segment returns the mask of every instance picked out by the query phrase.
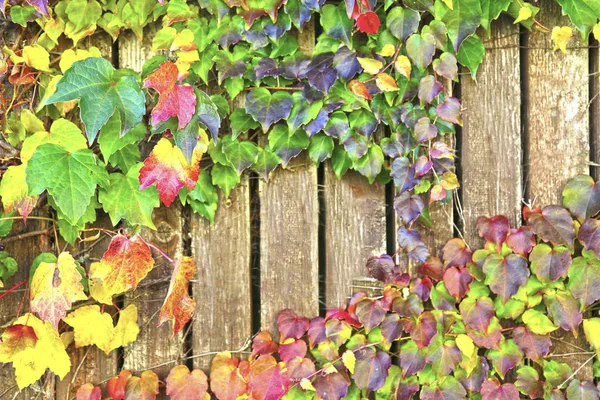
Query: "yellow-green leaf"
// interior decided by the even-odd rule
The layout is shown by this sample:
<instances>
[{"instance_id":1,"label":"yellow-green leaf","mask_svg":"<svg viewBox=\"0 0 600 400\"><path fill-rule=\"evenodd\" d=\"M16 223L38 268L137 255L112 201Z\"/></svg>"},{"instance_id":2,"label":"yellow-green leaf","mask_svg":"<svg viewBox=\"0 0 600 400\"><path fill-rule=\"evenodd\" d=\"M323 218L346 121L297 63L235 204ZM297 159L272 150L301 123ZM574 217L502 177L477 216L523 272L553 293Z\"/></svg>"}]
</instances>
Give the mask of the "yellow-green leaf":
<instances>
[{"instance_id":1,"label":"yellow-green leaf","mask_svg":"<svg viewBox=\"0 0 600 400\"><path fill-rule=\"evenodd\" d=\"M380 61L374 59L358 57L357 59L364 71L364 72L372 75L376 75L382 68L384 64Z\"/></svg>"},{"instance_id":2,"label":"yellow-green leaf","mask_svg":"<svg viewBox=\"0 0 600 400\"><path fill-rule=\"evenodd\" d=\"M26 64L27 65L40 71L49 72L50 70L50 56L46 49L41 46L36 44L37 45L25 46L23 49L23 57Z\"/></svg>"},{"instance_id":3,"label":"yellow-green leaf","mask_svg":"<svg viewBox=\"0 0 600 400\"><path fill-rule=\"evenodd\" d=\"M583 327L586 338L591 347L596 351L599 358L600 356L600 318L592 318L588 319L583 319Z\"/></svg>"},{"instance_id":4,"label":"yellow-green leaf","mask_svg":"<svg viewBox=\"0 0 600 400\"><path fill-rule=\"evenodd\" d=\"M566 53L566 47L568 42L573 34L572 28L565 26L561 27L555 26L552 31L551 37L554 43L553 51L560 49L564 53Z\"/></svg>"}]
</instances>

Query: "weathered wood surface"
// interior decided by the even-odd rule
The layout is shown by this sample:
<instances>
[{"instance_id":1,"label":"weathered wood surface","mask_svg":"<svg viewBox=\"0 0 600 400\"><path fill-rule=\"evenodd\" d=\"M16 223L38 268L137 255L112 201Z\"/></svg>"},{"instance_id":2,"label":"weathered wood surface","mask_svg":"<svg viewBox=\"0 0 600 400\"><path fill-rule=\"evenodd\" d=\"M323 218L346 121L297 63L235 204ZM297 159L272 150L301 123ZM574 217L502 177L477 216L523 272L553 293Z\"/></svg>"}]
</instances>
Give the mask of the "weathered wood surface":
<instances>
[{"instance_id":1,"label":"weathered wood surface","mask_svg":"<svg viewBox=\"0 0 600 400\"><path fill-rule=\"evenodd\" d=\"M198 273L192 290L197 306L193 321L193 354L197 355L202 353L229 350L236 350L242 347L252 332L251 265L249 178L245 173L241 182L230 194L230 198L226 200L221 192L214 225L210 225L208 221L196 214L191 215L190 231L192 239L192 254L198 266ZM209 369L212 357L194 358L194 365L205 370Z\"/></svg>"},{"instance_id":2,"label":"weathered wood surface","mask_svg":"<svg viewBox=\"0 0 600 400\"><path fill-rule=\"evenodd\" d=\"M351 287L353 280L368 275L365 265L367 258L374 255L378 256L386 252L386 227L385 186L380 183L369 184L368 180L357 172L349 171L339 181L331 168L331 164L327 162L325 166L323 193L325 211L325 238L326 266L325 299L327 307L337 307L344 306L347 302L348 298L355 289Z\"/></svg>"},{"instance_id":3,"label":"weathered wood surface","mask_svg":"<svg viewBox=\"0 0 600 400\"><path fill-rule=\"evenodd\" d=\"M483 240L478 236L476 222L480 216L490 217L500 214L507 216L514 227L521 223L522 187L521 105L520 53L519 48L520 42L519 27L510 23L509 17L492 23L490 39L483 31L486 50L485 60L479 68L476 81L466 75L461 77L461 97L464 110L463 115L462 144L461 148L463 216L465 239L471 247L483 244Z\"/></svg>"},{"instance_id":4,"label":"weathered wood surface","mask_svg":"<svg viewBox=\"0 0 600 400\"><path fill-rule=\"evenodd\" d=\"M526 194L536 206L561 203L561 190L568 179L578 174L585 174L589 172L589 121L588 117L589 85L589 77L588 50L578 34L570 40L567 54L552 51L553 45L549 34L534 31L529 35L526 66L528 95L527 110L528 129L527 133L528 174L525 178L527 189ZM553 337L559 337L561 341L554 341L553 348L556 353L567 353L578 352L577 348L588 348L581 328L578 340L571 334L560 330L553 333ZM554 1L546 0L539 3L542 10L540 23L550 27L568 25L569 19L562 16L559 6ZM590 357L586 355L574 355L560 361L568 362L574 371ZM592 363L588 363L578 374L579 379L593 380Z\"/></svg>"}]
</instances>

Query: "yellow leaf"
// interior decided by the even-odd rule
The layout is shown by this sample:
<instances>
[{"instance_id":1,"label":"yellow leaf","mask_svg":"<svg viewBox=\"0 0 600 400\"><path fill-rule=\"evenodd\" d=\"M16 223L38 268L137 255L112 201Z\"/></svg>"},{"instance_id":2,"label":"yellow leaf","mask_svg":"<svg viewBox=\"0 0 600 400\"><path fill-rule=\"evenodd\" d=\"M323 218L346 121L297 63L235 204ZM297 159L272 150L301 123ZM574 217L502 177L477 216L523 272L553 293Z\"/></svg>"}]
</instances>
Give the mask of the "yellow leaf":
<instances>
[{"instance_id":1,"label":"yellow leaf","mask_svg":"<svg viewBox=\"0 0 600 400\"><path fill-rule=\"evenodd\" d=\"M398 87L396 82L394 78L388 74L386 73L379 73L377 76L376 80L376 84L378 88L382 90L384 92L390 92L398 90Z\"/></svg>"},{"instance_id":2,"label":"yellow leaf","mask_svg":"<svg viewBox=\"0 0 600 400\"><path fill-rule=\"evenodd\" d=\"M342 359L343 363L348 370L351 374L354 374L354 370L356 362L356 357L353 351L349 350L347 350L342 354Z\"/></svg>"},{"instance_id":3,"label":"yellow leaf","mask_svg":"<svg viewBox=\"0 0 600 400\"><path fill-rule=\"evenodd\" d=\"M568 42L573 34L572 28L567 26L559 27L557 26L553 28L551 37L554 43L553 51L560 49L564 53L566 53L566 47Z\"/></svg>"},{"instance_id":4,"label":"yellow leaf","mask_svg":"<svg viewBox=\"0 0 600 400\"><path fill-rule=\"evenodd\" d=\"M170 51L182 50L187 51L196 50L196 45L194 42L194 33L189 29L184 29L176 35L170 48Z\"/></svg>"},{"instance_id":5,"label":"yellow leaf","mask_svg":"<svg viewBox=\"0 0 600 400\"><path fill-rule=\"evenodd\" d=\"M195 49L191 51L177 51L177 57L176 65L179 73L178 78L180 81L189 75L189 70L192 64L199 60L199 53Z\"/></svg>"},{"instance_id":6,"label":"yellow leaf","mask_svg":"<svg viewBox=\"0 0 600 400\"><path fill-rule=\"evenodd\" d=\"M600 40L600 22L595 25L594 26L592 31L595 39L598 40Z\"/></svg>"},{"instance_id":7,"label":"yellow leaf","mask_svg":"<svg viewBox=\"0 0 600 400\"><path fill-rule=\"evenodd\" d=\"M453 10L453 0L442 0L448 7L451 10Z\"/></svg>"},{"instance_id":8,"label":"yellow leaf","mask_svg":"<svg viewBox=\"0 0 600 400\"><path fill-rule=\"evenodd\" d=\"M0 363L6 363L12 362L15 370L16 382L20 390L34 383L49 369L62 379L70 371L71 365L70 359L65 349L58 333L48 322L42 321L32 314L25 314L16 320L13 326L24 325L33 328L36 338L35 343L24 346L14 347L9 339L8 334L9 329L3 333L0 345Z\"/></svg>"},{"instance_id":9,"label":"yellow leaf","mask_svg":"<svg viewBox=\"0 0 600 400\"><path fill-rule=\"evenodd\" d=\"M588 319L583 319L583 327L586 338L591 347L595 350L599 358L600 356L600 318L592 318Z\"/></svg>"},{"instance_id":10,"label":"yellow leaf","mask_svg":"<svg viewBox=\"0 0 600 400\"><path fill-rule=\"evenodd\" d=\"M527 20L532 17L532 11L529 7L525 6L524 6L520 8L518 15L514 22L514 24Z\"/></svg>"},{"instance_id":11,"label":"yellow leaf","mask_svg":"<svg viewBox=\"0 0 600 400\"><path fill-rule=\"evenodd\" d=\"M98 305L89 305L75 310L62 320L74 329L74 334L75 344L77 348L90 345L95 345L107 354L119 347L127 345L135 340L139 333L139 328L137 322L138 311L136 305L131 305L120 312L119 321L116 328L113 324L112 318L109 313L102 313Z\"/></svg>"},{"instance_id":12,"label":"yellow leaf","mask_svg":"<svg viewBox=\"0 0 600 400\"><path fill-rule=\"evenodd\" d=\"M401 55L396 59L395 63L395 67L396 71L408 79L410 79L410 77L412 66L410 61L407 56Z\"/></svg>"},{"instance_id":13,"label":"yellow leaf","mask_svg":"<svg viewBox=\"0 0 600 400\"><path fill-rule=\"evenodd\" d=\"M460 185L457 176L452 172L446 172L442 175L442 179L440 183L443 188L447 190L452 190L459 187Z\"/></svg>"},{"instance_id":14,"label":"yellow leaf","mask_svg":"<svg viewBox=\"0 0 600 400\"><path fill-rule=\"evenodd\" d=\"M65 349L74 342L74 332L70 331L68 332L62 332L64 333L60 334L60 338L62 342Z\"/></svg>"},{"instance_id":15,"label":"yellow leaf","mask_svg":"<svg viewBox=\"0 0 600 400\"><path fill-rule=\"evenodd\" d=\"M25 46L23 49L23 57L26 64L27 65L40 71L49 72L50 70L50 56L46 49L41 46L36 44L37 45Z\"/></svg>"},{"instance_id":16,"label":"yellow leaf","mask_svg":"<svg viewBox=\"0 0 600 400\"><path fill-rule=\"evenodd\" d=\"M45 130L43 122L33 113L29 109L25 109L21 111L20 120L23 125L28 133L33 133Z\"/></svg>"},{"instance_id":17,"label":"yellow leaf","mask_svg":"<svg viewBox=\"0 0 600 400\"><path fill-rule=\"evenodd\" d=\"M25 219L33 209L37 202L38 196L29 196L29 189L26 180L26 164L22 164L18 166L9 166L0 181L0 195L4 208L5 213L15 210Z\"/></svg>"},{"instance_id":18,"label":"yellow leaf","mask_svg":"<svg viewBox=\"0 0 600 400\"><path fill-rule=\"evenodd\" d=\"M73 151L87 148L87 141L79 128L74 123L62 118L53 122L49 131L39 131L26 138L22 145L21 154L21 160L24 162L30 160L38 146L45 144L57 144L69 151Z\"/></svg>"},{"instance_id":19,"label":"yellow leaf","mask_svg":"<svg viewBox=\"0 0 600 400\"><path fill-rule=\"evenodd\" d=\"M337 373L338 371L336 367L331 363L325 363L322 369L325 374Z\"/></svg>"},{"instance_id":20,"label":"yellow leaf","mask_svg":"<svg viewBox=\"0 0 600 400\"><path fill-rule=\"evenodd\" d=\"M70 49L65 50L61 55L61 59L59 63L59 68L63 73L71 67L73 63L82 60L89 58L97 58L102 56L100 50L95 47L90 47L89 50L82 49L78 49L74 50Z\"/></svg>"},{"instance_id":21,"label":"yellow leaf","mask_svg":"<svg viewBox=\"0 0 600 400\"><path fill-rule=\"evenodd\" d=\"M376 54L378 54L384 57L390 57L394 55L396 50L396 49L394 46L394 45L387 43L389 44L384 45L381 51Z\"/></svg>"},{"instance_id":22,"label":"yellow leaf","mask_svg":"<svg viewBox=\"0 0 600 400\"><path fill-rule=\"evenodd\" d=\"M372 74L370 75L375 75L382 69L383 65L383 63L377 60L367 58L357 57L358 60L365 73Z\"/></svg>"},{"instance_id":23,"label":"yellow leaf","mask_svg":"<svg viewBox=\"0 0 600 400\"><path fill-rule=\"evenodd\" d=\"M57 328L60 320L66 315L66 311L70 309L73 302L80 300L86 300L87 297L83 290L82 277L72 256L68 252L64 252L59 255L56 263L50 263L42 262L35 271L32 278L30 286L30 309L38 314L41 319L49 321L53 327Z\"/></svg>"},{"instance_id":24,"label":"yellow leaf","mask_svg":"<svg viewBox=\"0 0 600 400\"><path fill-rule=\"evenodd\" d=\"M468 358L470 358L473 354L475 350L475 348L473 340L468 336L464 334L459 334L456 338L456 344L460 351Z\"/></svg>"},{"instance_id":25,"label":"yellow leaf","mask_svg":"<svg viewBox=\"0 0 600 400\"><path fill-rule=\"evenodd\" d=\"M16 55L16 53L12 50L6 46L2 47L2 52L10 57L11 62L15 65L18 64L22 63L26 60L23 57Z\"/></svg>"},{"instance_id":26,"label":"yellow leaf","mask_svg":"<svg viewBox=\"0 0 600 400\"><path fill-rule=\"evenodd\" d=\"M300 387L305 391L316 391L316 390L309 379L305 378L302 378L300 382Z\"/></svg>"}]
</instances>

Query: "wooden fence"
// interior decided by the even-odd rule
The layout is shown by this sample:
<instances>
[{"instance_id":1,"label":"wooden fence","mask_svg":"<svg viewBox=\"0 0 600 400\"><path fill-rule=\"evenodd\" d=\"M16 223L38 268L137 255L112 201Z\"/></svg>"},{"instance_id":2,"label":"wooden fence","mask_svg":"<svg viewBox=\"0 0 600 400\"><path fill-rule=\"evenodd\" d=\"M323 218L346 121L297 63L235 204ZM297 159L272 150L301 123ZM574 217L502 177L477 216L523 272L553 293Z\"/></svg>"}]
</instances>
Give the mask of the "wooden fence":
<instances>
[{"instance_id":1,"label":"wooden fence","mask_svg":"<svg viewBox=\"0 0 600 400\"><path fill-rule=\"evenodd\" d=\"M396 222L392 206L393 188L379 184L369 185L366 179L353 172L338 181L328 163L317 167L301 156L286 170L277 170L268 184L246 173L228 201L221 202L212 226L189 209L175 206L155 211L157 231L145 231L144 236L172 256L193 255L200 269L191 289L198 305L190 328L173 338L168 325L156 329L158 313L167 290L170 267L161 262L135 292L126 296L124 303L135 301L139 308L141 332L137 342L120 352L116 351L107 356L96 348L69 349L73 364L71 373L60 383L50 379L15 396L30 400L54 394L59 400L72 398L78 385L84 382L101 383L125 368L139 371L153 367L162 379L177 360L204 352L239 349L258 328L272 329L278 311L288 307L310 317L330 306L342 305L353 290L353 282L366 275L365 264L366 257L395 250ZM485 38L486 58L474 82L465 70L453 91L463 100L464 124L456 136L457 170L462 186L456 203L432 209L433 230L424 232L433 254L438 254L445 241L460 230L471 247L481 244L474 224L479 215L506 214L514 225L520 224L523 201L541 205L560 202L560 189L568 178L576 174L591 173L597 180L600 171L592 166L600 159L600 54L596 44L589 46L578 37L571 39L567 55L552 51L551 34L527 31L505 19L493 23L491 37ZM140 71L144 61L151 56L152 29L148 29L141 43L131 32L123 34L113 47L105 36L96 35L92 42L120 66ZM19 259L20 269L12 283L27 279L29 264L38 253L52 249L45 235L3 241L8 251ZM0 324L4 324L28 306L22 303L24 291L15 291L0 301ZM554 1L541 0L540 20L545 26L568 25ZM0 398L12 398L17 394L11 365L0 366ZM315 42L315 29L306 29L299 38L302 50L309 53ZM46 229L44 222L30 221L25 231L19 223L11 235ZM568 335L554 345L565 349L578 341ZM90 250L90 257L100 257L107 244L106 240ZM192 358L195 367L208 368L210 357ZM583 360L574 355L569 361L575 369ZM591 378L591 369L583 369L584 377ZM367 280L354 286L369 286Z\"/></svg>"}]
</instances>

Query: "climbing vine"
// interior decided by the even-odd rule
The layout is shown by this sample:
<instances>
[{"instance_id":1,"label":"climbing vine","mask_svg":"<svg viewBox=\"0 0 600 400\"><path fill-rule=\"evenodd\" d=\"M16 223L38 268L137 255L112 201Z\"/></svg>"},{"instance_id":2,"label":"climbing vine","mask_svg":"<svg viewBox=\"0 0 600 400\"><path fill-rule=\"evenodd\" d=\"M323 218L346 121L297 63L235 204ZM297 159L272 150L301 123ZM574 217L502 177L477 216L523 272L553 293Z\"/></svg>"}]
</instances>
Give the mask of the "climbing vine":
<instances>
[{"instance_id":1,"label":"climbing vine","mask_svg":"<svg viewBox=\"0 0 600 400\"><path fill-rule=\"evenodd\" d=\"M459 184L454 168L454 155L447 139L461 124L461 104L451 91L462 65L475 77L484 56L484 41L493 20L506 13L525 28L545 30L563 53L574 31L568 26L547 28L535 18L541 9L522 0L431 0L322 2L317 0L259 1L198 0L197 4L179 0L62 0L50 4L43 0L0 3L9 23L21 26L1 49L0 72L4 78L0 87L2 160L0 237L8 235L15 222L44 218L57 230L56 247L61 239L73 246L91 233L111 236L111 242L101 261L83 266L67 250L41 254L31 266L30 279L13 287L29 285L30 314L21 316L3 333L0 361L14 364L19 388L27 387L49 369L62 378L69 370L70 362L59 339L59 329L73 329L76 346L96 345L107 353L136 339L138 330L135 304L119 311L117 324L101 305L74 303L88 299L112 306L113 297L134 289L153 267L152 247L138 234L141 227L156 229L151 214L156 207L182 202L213 223L221 189L226 199L248 169L267 180L276 167L286 168L303 152L315 165L329 159L338 179L351 168L372 182L392 182L397 190L394 205L403 227L399 231L400 245L414 263L429 263L429 252L413 224L431 226L428 209L432 203L450 201ZM113 66L87 39L103 30L114 40L129 29L140 39L153 28L152 56L139 72ZM193 259L172 260L153 248L174 265L173 279L160 316L161 323L173 319L176 333L190 320L195 306L186 289L196 267ZM591 0L556 0L584 39L600 36L600 8ZM3 285L17 272L17 262L5 251L0 252L0 278ZM99 208L105 211L118 231L90 228ZM249 382L250 364L227 361L248 386L239 395L253 390ZM384 342L356 347L333 341L338 348L377 354ZM118 378L128 386L146 387L143 377ZM466 279L466 264L448 266L459 279ZM315 28L316 42L305 51L302 41ZM100 338L92 324L103 324L105 334ZM286 359L269 358L261 370ZM484 280L494 294L500 296L486 279L469 272L469 276ZM498 257L508 257L496 241ZM43 208L49 214L42 216L32 211ZM256 363L269 354L257 352ZM550 240L534 228L541 240ZM532 210L527 218L542 214ZM374 389L357 383L358 389Z\"/></svg>"}]
</instances>

